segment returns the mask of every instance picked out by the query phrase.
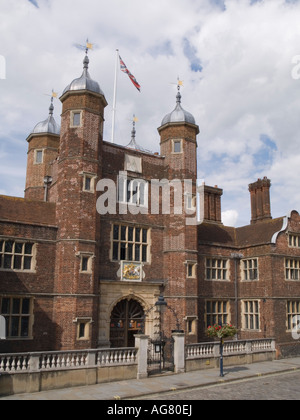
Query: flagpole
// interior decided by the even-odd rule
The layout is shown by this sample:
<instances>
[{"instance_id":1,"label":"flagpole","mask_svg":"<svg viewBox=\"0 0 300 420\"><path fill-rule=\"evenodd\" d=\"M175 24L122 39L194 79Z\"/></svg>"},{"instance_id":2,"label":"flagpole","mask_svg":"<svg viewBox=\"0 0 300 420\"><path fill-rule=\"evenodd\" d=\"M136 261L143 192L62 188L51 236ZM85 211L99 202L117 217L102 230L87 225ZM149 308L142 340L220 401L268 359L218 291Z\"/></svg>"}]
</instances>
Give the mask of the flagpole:
<instances>
[{"instance_id":1,"label":"flagpole","mask_svg":"<svg viewBox=\"0 0 300 420\"><path fill-rule=\"evenodd\" d=\"M116 53L116 58L115 71L114 90L113 105L112 124L112 133L111 142L114 143L115 138L115 125L116 109L117 91L118 74L119 58L119 51L117 48Z\"/></svg>"}]
</instances>

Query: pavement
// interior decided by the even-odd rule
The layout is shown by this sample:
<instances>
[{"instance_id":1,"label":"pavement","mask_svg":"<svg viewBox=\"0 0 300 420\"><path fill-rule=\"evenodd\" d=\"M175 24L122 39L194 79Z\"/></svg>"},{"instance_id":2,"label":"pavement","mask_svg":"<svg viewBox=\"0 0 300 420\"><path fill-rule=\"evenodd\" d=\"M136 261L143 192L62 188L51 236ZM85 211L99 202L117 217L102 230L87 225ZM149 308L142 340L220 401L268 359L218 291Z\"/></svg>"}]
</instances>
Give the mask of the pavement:
<instances>
[{"instance_id":1,"label":"pavement","mask_svg":"<svg viewBox=\"0 0 300 420\"><path fill-rule=\"evenodd\" d=\"M30 394L22 394L5 397L0 398L0 400L97 400L141 400L147 397L147 399L155 399L155 396L167 393L172 393L177 391L197 389L220 384L233 383L243 380L274 375L279 375L290 372L300 372L300 357L267 362L263 362L247 365L228 367L224 368L225 378L220 378L218 369L210 369L178 374L165 374L141 380L132 380L79 387L48 391Z\"/></svg>"}]
</instances>

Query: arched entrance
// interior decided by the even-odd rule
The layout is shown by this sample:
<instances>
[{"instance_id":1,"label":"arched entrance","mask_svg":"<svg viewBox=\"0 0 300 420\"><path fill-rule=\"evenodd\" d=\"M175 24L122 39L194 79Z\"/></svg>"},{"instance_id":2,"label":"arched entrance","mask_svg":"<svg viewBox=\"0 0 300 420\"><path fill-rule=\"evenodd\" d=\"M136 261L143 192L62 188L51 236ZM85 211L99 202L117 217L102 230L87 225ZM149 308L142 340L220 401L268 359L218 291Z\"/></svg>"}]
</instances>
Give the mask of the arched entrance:
<instances>
[{"instance_id":1,"label":"arched entrance","mask_svg":"<svg viewBox=\"0 0 300 420\"><path fill-rule=\"evenodd\" d=\"M116 305L113 310L111 315L110 330L110 340L112 348L127 347L135 347L135 342L134 335L139 333L141 327L144 320L144 311L141 305L135 300L131 299L132 300L123 300Z\"/></svg>"}]
</instances>

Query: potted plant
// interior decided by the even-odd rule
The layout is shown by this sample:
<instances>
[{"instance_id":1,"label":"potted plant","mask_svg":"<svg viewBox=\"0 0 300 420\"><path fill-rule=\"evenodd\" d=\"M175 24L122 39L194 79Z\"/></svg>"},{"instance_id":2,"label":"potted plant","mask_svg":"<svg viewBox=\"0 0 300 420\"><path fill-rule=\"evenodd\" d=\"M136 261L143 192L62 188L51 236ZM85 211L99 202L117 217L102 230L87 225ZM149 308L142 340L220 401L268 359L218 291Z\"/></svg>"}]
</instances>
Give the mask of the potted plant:
<instances>
[{"instance_id":1,"label":"potted plant","mask_svg":"<svg viewBox=\"0 0 300 420\"><path fill-rule=\"evenodd\" d=\"M224 378L223 365L223 358L224 340L225 338L232 337L236 335L238 331L236 327L231 324L222 325L216 324L208 327L207 331L207 335L211 338L219 338L220 340L220 376Z\"/></svg>"}]
</instances>

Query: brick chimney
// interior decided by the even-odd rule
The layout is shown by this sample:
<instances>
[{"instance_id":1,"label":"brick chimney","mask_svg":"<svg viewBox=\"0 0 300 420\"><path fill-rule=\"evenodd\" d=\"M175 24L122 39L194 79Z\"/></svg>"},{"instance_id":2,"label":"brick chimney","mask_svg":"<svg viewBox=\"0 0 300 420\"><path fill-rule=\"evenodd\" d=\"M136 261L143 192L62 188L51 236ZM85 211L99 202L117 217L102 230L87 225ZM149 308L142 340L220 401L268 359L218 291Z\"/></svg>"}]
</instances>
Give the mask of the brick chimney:
<instances>
[{"instance_id":1,"label":"brick chimney","mask_svg":"<svg viewBox=\"0 0 300 420\"><path fill-rule=\"evenodd\" d=\"M224 191L217 186L213 187L208 186L204 183L198 190L200 194L201 210L200 218L204 222L208 222L213 223L222 224L221 207L221 197Z\"/></svg>"},{"instance_id":2,"label":"brick chimney","mask_svg":"<svg viewBox=\"0 0 300 420\"><path fill-rule=\"evenodd\" d=\"M268 219L272 219L271 213L270 194L271 181L266 177L262 179L258 179L258 181L254 183L249 185L249 189L251 196L251 214L252 212L251 224L255 224L258 222L263 221Z\"/></svg>"}]
</instances>

